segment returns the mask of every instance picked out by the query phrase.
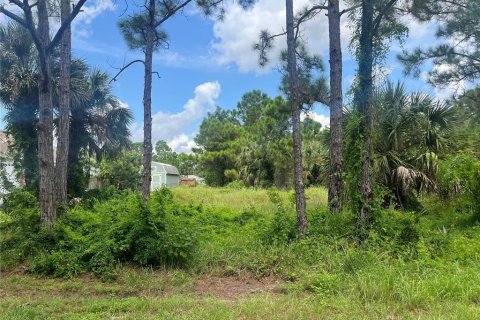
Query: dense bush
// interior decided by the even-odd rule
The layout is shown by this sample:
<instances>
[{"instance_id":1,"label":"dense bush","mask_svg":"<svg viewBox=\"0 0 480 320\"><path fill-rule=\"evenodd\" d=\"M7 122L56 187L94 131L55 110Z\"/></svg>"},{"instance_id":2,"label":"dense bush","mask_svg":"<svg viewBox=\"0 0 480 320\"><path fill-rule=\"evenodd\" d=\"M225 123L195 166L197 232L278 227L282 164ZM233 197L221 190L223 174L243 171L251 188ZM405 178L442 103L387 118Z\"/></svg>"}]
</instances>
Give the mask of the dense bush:
<instances>
[{"instance_id":1,"label":"dense bush","mask_svg":"<svg viewBox=\"0 0 480 320\"><path fill-rule=\"evenodd\" d=\"M269 200L276 206L276 209L273 218L268 226L264 231L263 237L263 241L268 244L282 243L286 243L293 240L297 235L297 226L293 208L286 203L281 197L277 190L272 189L268 191Z\"/></svg>"},{"instance_id":2,"label":"dense bush","mask_svg":"<svg viewBox=\"0 0 480 320\"><path fill-rule=\"evenodd\" d=\"M141 171L140 169L142 161L142 151L132 148L132 149L121 154L115 159L108 161L102 161L99 168L100 172L98 177L101 179L103 184L113 186L120 190L130 190L137 191L141 189Z\"/></svg>"},{"instance_id":3,"label":"dense bush","mask_svg":"<svg viewBox=\"0 0 480 320\"><path fill-rule=\"evenodd\" d=\"M367 243L378 251L390 252L396 256L400 255L404 256L409 255L415 255L417 252L417 245L420 239L420 230L418 229L419 215L411 212L403 212L392 210L384 210L377 213L376 218L369 236Z\"/></svg>"},{"instance_id":4,"label":"dense bush","mask_svg":"<svg viewBox=\"0 0 480 320\"><path fill-rule=\"evenodd\" d=\"M30 257L34 258L30 268L33 272L57 276L70 276L81 272L90 271L104 279L114 279L119 263L129 263L142 266L174 265L179 266L188 263L197 245L197 235L194 228L191 228L189 208L173 203L172 196L168 190L162 190L153 194L150 201L145 205L140 195L125 193L113 197L109 200L95 203L92 209L87 209L78 204L59 217L58 221L51 231L41 229L38 225L39 218L36 203L25 194L13 194L6 202L6 214L11 221L1 224L8 233L2 239L2 247L10 248L11 252L9 256L10 262L21 261Z\"/></svg>"},{"instance_id":5,"label":"dense bush","mask_svg":"<svg viewBox=\"0 0 480 320\"><path fill-rule=\"evenodd\" d=\"M86 209L93 209L94 205L99 202L103 202L108 200L116 196L119 192L116 187L110 185L106 185L99 188L93 189L88 190L84 191L82 196L80 199L81 201L77 203ZM79 198L71 199L72 204L76 204L76 200Z\"/></svg>"},{"instance_id":6,"label":"dense bush","mask_svg":"<svg viewBox=\"0 0 480 320\"><path fill-rule=\"evenodd\" d=\"M20 189L14 189L9 195L5 197L2 209L4 213L0 225L0 246L1 250L0 261L0 266L2 269L7 266L13 265L24 260L30 256L36 255L51 243L49 235L40 228L39 223L40 218L38 202L35 196L28 192Z\"/></svg>"},{"instance_id":7,"label":"dense bush","mask_svg":"<svg viewBox=\"0 0 480 320\"><path fill-rule=\"evenodd\" d=\"M444 196L452 198L453 197L459 197L464 200L464 204L474 212L478 219L480 219L480 160L470 155L464 154L460 154L442 161L440 168L439 181L440 179L440 188Z\"/></svg>"}]
</instances>

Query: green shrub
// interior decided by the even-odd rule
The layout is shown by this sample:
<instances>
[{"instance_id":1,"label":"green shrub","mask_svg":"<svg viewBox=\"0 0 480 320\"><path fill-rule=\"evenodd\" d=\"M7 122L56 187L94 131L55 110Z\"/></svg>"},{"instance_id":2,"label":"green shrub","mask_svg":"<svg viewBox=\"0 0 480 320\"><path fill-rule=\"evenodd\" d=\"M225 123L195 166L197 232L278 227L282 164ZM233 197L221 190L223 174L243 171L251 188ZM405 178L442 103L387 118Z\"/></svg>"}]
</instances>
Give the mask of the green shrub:
<instances>
[{"instance_id":1,"label":"green shrub","mask_svg":"<svg viewBox=\"0 0 480 320\"><path fill-rule=\"evenodd\" d=\"M57 277L71 277L86 271L85 270L85 267L81 265L81 264L75 252L61 251L55 251L49 254L43 253L36 257L34 262L30 270L35 273L47 275L51 275Z\"/></svg>"},{"instance_id":2,"label":"green shrub","mask_svg":"<svg viewBox=\"0 0 480 320\"><path fill-rule=\"evenodd\" d=\"M344 272L350 274L356 273L363 269L367 268L369 265L373 264L374 258L374 253L363 248L363 250L358 248L351 247L346 251L341 263L341 266Z\"/></svg>"},{"instance_id":3,"label":"green shrub","mask_svg":"<svg viewBox=\"0 0 480 320\"><path fill-rule=\"evenodd\" d=\"M31 193L22 189L14 189L8 195L4 197L4 202L2 207L4 212L8 215L14 217L18 217L22 215L25 215L25 211L36 209L38 208L38 201L36 197Z\"/></svg>"},{"instance_id":4,"label":"green shrub","mask_svg":"<svg viewBox=\"0 0 480 320\"><path fill-rule=\"evenodd\" d=\"M368 242L375 249L390 252L396 255L403 255L416 254L417 250L417 245L420 239L420 232L417 227L419 219L418 215L414 213L404 212L393 210L383 210L376 213L375 221L370 232Z\"/></svg>"},{"instance_id":5,"label":"green shrub","mask_svg":"<svg viewBox=\"0 0 480 320\"><path fill-rule=\"evenodd\" d=\"M93 255L88 256L87 262L88 266L87 269L104 281L114 280L118 275L118 262L115 257L112 251L112 244L108 243L103 246L100 245L92 250Z\"/></svg>"},{"instance_id":6,"label":"green shrub","mask_svg":"<svg viewBox=\"0 0 480 320\"><path fill-rule=\"evenodd\" d=\"M104 184L113 186L119 190L126 190L137 191L141 189L142 180L142 176L140 168L141 167L142 159L141 153L133 149L121 154L120 156L108 161L102 161L100 165L100 172L98 177L101 179Z\"/></svg>"},{"instance_id":7,"label":"green shrub","mask_svg":"<svg viewBox=\"0 0 480 320\"><path fill-rule=\"evenodd\" d=\"M296 219L292 209L288 207L285 202L277 191L272 189L268 191L268 195L271 202L276 205L276 210L273 218L269 226L264 230L264 234L262 236L264 242L268 244L279 243L286 243L292 240L297 237Z\"/></svg>"},{"instance_id":8,"label":"green shrub","mask_svg":"<svg viewBox=\"0 0 480 320\"><path fill-rule=\"evenodd\" d=\"M230 182L226 185L227 190L228 189L239 190L245 188L245 184L243 181L239 180L234 180ZM228 170L226 170L226 174L227 172L227 171L236 173L236 170L232 169Z\"/></svg>"},{"instance_id":9,"label":"green shrub","mask_svg":"<svg viewBox=\"0 0 480 320\"><path fill-rule=\"evenodd\" d=\"M94 205L98 202L103 202L108 200L116 196L119 196L119 192L114 186L108 185L107 186L103 186L99 188L88 190L83 193L80 204L83 208L88 209L93 209Z\"/></svg>"},{"instance_id":10,"label":"green shrub","mask_svg":"<svg viewBox=\"0 0 480 320\"><path fill-rule=\"evenodd\" d=\"M439 176L440 188L443 192L443 195L461 197L471 209L477 218L480 219L480 160L470 155L460 154L441 162Z\"/></svg>"},{"instance_id":11,"label":"green shrub","mask_svg":"<svg viewBox=\"0 0 480 320\"><path fill-rule=\"evenodd\" d=\"M326 295L334 293L337 289L339 282L339 276L336 274L321 273L319 274L311 274L305 287L306 290L319 294Z\"/></svg>"},{"instance_id":12,"label":"green shrub","mask_svg":"<svg viewBox=\"0 0 480 320\"><path fill-rule=\"evenodd\" d=\"M233 222L239 225L240 226L244 226L248 223L252 221L258 221L261 219L262 215L258 210L253 207L252 207L243 211L238 215L233 218Z\"/></svg>"},{"instance_id":13,"label":"green shrub","mask_svg":"<svg viewBox=\"0 0 480 320\"><path fill-rule=\"evenodd\" d=\"M40 228L40 216L38 203L34 195L20 189L15 189L5 197L3 207L5 217L0 224L0 245L1 249L0 260L0 268L2 269L8 266L14 265L41 251L43 247L51 242L46 232Z\"/></svg>"},{"instance_id":14,"label":"green shrub","mask_svg":"<svg viewBox=\"0 0 480 320\"><path fill-rule=\"evenodd\" d=\"M294 290L308 291L317 295L358 294L364 299L386 299L408 301L416 305L442 294L442 290L435 287L439 279L452 288L448 298L462 287L447 279L448 274L465 269L477 270L480 263L480 227L464 221L472 213L459 211L451 202L439 202L434 197L421 199L425 209L422 213L403 212L391 209L375 212L375 218L364 243L358 243L356 236L356 216L351 213L331 215L326 208L308 210L310 231L306 238L297 239L295 212L289 196L273 190L268 191L271 203L267 210L252 206L246 209L221 206L205 207L199 204L185 204L176 202L169 190L163 189L153 193L146 204L140 195L127 192L99 192L88 205L80 203L64 212L50 231L39 228L38 204L31 195L20 193L13 194L5 212L0 215L1 262L2 268L24 262L31 272L58 277L71 277L83 272L90 272L105 281L116 279L123 266L172 267L187 267L193 272L205 272L223 275L252 275L258 278L273 276L287 280ZM225 193L229 190L209 188L211 192ZM474 299L478 299L478 290L468 294ZM416 291L416 284L422 285L422 291ZM265 190L262 197L256 202L265 201ZM469 284L477 281L472 277Z\"/></svg>"},{"instance_id":15,"label":"green shrub","mask_svg":"<svg viewBox=\"0 0 480 320\"><path fill-rule=\"evenodd\" d=\"M87 209L82 206L76 206L60 216L52 230L44 230L39 227L38 208L27 209L26 205L31 205L35 203L26 201L24 205L12 199L22 198L31 199L24 195L15 194L9 201L7 214L12 214L12 219L7 223L2 223L1 227L8 231L6 236L2 236L2 247L11 247L11 255L17 263L31 257L35 259L30 269L33 272L55 276L71 276L82 272L89 271L106 280L115 278L120 263L129 263L142 266L157 266L165 264L179 266L187 265L197 247L197 232L191 222L192 213L190 208L174 203L172 195L168 190L161 190L153 194L149 202L146 205L140 195L124 193L120 196L114 196L103 202L95 202L92 209Z\"/></svg>"},{"instance_id":16,"label":"green shrub","mask_svg":"<svg viewBox=\"0 0 480 320\"><path fill-rule=\"evenodd\" d=\"M351 238L355 235L356 229L356 217L350 211L339 214L332 215L327 208L322 208L315 210L311 210L308 215L309 219L309 236L315 236L328 237L334 239Z\"/></svg>"}]
</instances>

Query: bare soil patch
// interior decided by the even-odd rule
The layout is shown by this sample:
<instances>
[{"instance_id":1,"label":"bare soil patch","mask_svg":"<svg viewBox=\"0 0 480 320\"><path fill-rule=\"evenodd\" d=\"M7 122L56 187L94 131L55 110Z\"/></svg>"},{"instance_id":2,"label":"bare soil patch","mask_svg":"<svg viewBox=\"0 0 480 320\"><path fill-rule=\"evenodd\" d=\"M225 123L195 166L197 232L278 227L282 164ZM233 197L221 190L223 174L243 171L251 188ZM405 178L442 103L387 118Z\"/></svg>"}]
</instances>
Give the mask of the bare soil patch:
<instances>
[{"instance_id":1,"label":"bare soil patch","mask_svg":"<svg viewBox=\"0 0 480 320\"><path fill-rule=\"evenodd\" d=\"M229 277L211 276L205 276L198 280L193 289L193 293L202 296L212 296L227 300L233 300L245 297L249 295L261 293L273 293L278 294L281 292L280 287L281 281L271 277L263 278L259 280L252 278Z\"/></svg>"}]
</instances>

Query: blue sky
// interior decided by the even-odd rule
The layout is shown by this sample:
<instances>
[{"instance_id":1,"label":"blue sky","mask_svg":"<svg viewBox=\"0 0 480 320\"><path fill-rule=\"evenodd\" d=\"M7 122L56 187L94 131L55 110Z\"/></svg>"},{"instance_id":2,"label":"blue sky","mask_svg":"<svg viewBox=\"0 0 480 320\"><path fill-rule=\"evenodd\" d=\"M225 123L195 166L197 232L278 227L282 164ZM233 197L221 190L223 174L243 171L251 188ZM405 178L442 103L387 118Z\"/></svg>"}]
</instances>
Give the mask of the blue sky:
<instances>
[{"instance_id":1,"label":"blue sky","mask_svg":"<svg viewBox=\"0 0 480 320\"><path fill-rule=\"evenodd\" d=\"M192 140L203 117L217 105L226 108L233 108L244 93L257 88L272 96L278 95L279 74L275 71L263 70L240 70L234 61L220 63L219 51L214 48L215 36L214 31L215 21L206 18L191 6L180 15L165 23L164 28L169 36L169 49L157 52L154 57L154 70L160 74L161 78L154 76L152 92L152 112L154 121L153 140L163 139L169 142L171 146L179 151L188 151L192 144ZM86 60L91 64L105 70L114 75L119 67L131 60L142 57L142 53L128 50L117 27L117 21L124 8L119 4L114 7L109 8L81 29L89 32L77 32L73 45L73 54ZM143 65L137 64L125 71L113 85L116 96L130 107L135 117L135 123L132 129L133 140L140 140L142 136L142 125ZM254 52L250 50L247 54L254 56Z\"/></svg>"},{"instance_id":2,"label":"blue sky","mask_svg":"<svg viewBox=\"0 0 480 320\"><path fill-rule=\"evenodd\" d=\"M271 54L271 64L262 69L257 65L257 56L252 47L261 29L267 28L275 33L283 29L285 16L283 0L259 0L251 10L245 12L232 2L227 0L225 6L225 19L221 22L206 18L191 5L181 14L164 24L164 28L169 36L169 49L157 52L154 57L154 70L161 74L161 79L154 76L152 94L153 140L164 139L176 150L188 152L193 145L193 138L202 119L218 105L224 108L233 108L244 93L254 89L262 90L273 97L280 94L278 88L280 75L275 69L279 53L285 46L285 39L279 39ZM108 0L88 0L86 8L74 25L73 56L84 59L90 64L108 72L113 76L122 65L134 59L141 58L141 52L130 52L124 42L117 26L117 22L125 8L123 2ZM113 92L134 114L135 122L132 126L132 136L135 141L141 140L143 112L142 100L143 90L143 65L137 64L125 71L113 85ZM303 35L311 52L320 53L328 67L328 29L326 16L320 15L303 28ZM425 90L441 96L446 95L449 91L434 91L422 79L404 78L401 67L393 57L400 51L398 44L393 44L392 52L381 71L386 76L405 81L408 87L415 90ZM406 41L409 48L433 43L435 26L406 21L411 28L410 37ZM354 79L356 64L348 49L350 31L345 18L343 24L344 80L346 90ZM310 116L324 124L328 124L328 109L317 105ZM310 0L296 0L296 10L307 4ZM137 10L131 4L129 10Z\"/></svg>"}]
</instances>

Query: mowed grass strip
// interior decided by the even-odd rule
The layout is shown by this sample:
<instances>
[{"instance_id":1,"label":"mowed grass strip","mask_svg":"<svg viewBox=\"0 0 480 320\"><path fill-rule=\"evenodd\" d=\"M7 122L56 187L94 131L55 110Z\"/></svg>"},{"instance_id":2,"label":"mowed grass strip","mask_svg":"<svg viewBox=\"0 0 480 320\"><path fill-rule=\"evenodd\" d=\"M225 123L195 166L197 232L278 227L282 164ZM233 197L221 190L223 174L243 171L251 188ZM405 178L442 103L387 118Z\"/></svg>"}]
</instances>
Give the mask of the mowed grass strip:
<instances>
[{"instance_id":1,"label":"mowed grass strip","mask_svg":"<svg viewBox=\"0 0 480 320\"><path fill-rule=\"evenodd\" d=\"M433 304L421 309L409 309L398 303L385 303L381 301L366 303L346 297L333 297L325 298L321 296L309 294L289 294L285 295L265 293L255 294L236 300L228 300L213 296L202 296L191 294L176 294L160 296L137 296L133 297L84 295L80 296L68 295L60 295L44 292L42 294L28 295L24 294L19 296L10 295L3 298L0 302L1 319L11 320L50 319L293 319L413 319L478 319L480 309L479 305L466 305L462 303L441 303Z\"/></svg>"},{"instance_id":2,"label":"mowed grass strip","mask_svg":"<svg viewBox=\"0 0 480 320\"><path fill-rule=\"evenodd\" d=\"M315 292L289 289L289 285L279 280L277 289L272 289L271 281L264 291L258 290L246 290L257 280L250 278L228 278L212 280L210 276L198 276L188 274L182 271L148 270L123 268L118 281L106 283L88 276L68 279L56 279L15 274L3 275L0 281L0 319L14 320L21 319L346 319L477 319L480 312L480 305L478 300L461 296L441 295L446 289L429 287L436 282L441 285L440 277L432 275L421 282L414 276L409 280L403 273L397 280L377 274L363 274L353 275L344 282L345 286L339 290L321 293L322 288ZM224 288L208 288L203 292L199 291L198 283L236 284L229 290ZM243 291L237 297L231 290ZM254 284L257 289L260 282ZM243 282L244 288L239 288Z\"/></svg>"}]
</instances>

